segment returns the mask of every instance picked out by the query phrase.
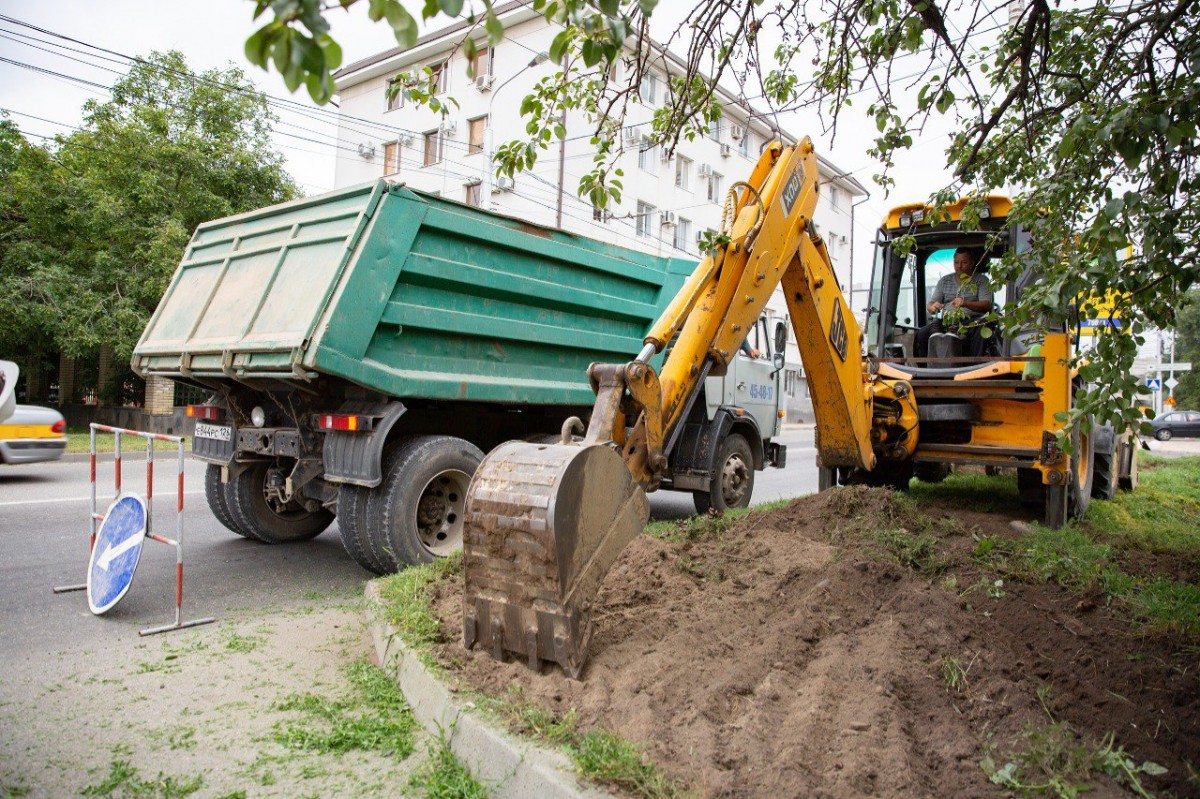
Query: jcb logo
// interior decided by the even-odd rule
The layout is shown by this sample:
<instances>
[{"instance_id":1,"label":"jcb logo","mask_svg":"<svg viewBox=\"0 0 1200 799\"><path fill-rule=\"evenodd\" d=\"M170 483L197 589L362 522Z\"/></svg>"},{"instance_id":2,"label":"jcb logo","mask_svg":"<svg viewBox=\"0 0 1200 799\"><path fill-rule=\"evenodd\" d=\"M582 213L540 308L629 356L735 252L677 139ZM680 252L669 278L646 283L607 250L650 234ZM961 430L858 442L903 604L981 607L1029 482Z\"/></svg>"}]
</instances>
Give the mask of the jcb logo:
<instances>
[{"instance_id":1,"label":"jcb logo","mask_svg":"<svg viewBox=\"0 0 1200 799\"><path fill-rule=\"evenodd\" d=\"M833 312L829 332L829 340L840 359L844 362L846 358L848 342L848 336L840 301L835 299Z\"/></svg>"}]
</instances>

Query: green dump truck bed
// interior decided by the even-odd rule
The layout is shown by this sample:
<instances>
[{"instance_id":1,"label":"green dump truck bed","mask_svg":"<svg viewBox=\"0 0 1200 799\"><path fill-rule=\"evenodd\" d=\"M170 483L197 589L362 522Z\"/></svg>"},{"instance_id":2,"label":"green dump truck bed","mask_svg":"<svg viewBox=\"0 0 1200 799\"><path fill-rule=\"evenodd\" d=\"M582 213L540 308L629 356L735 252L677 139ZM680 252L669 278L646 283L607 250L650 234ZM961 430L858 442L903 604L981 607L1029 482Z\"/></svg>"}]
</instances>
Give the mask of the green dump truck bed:
<instances>
[{"instance_id":1,"label":"green dump truck bed","mask_svg":"<svg viewBox=\"0 0 1200 799\"><path fill-rule=\"evenodd\" d=\"M390 396L506 403L591 405L594 396L585 379L589 362L632 359L641 348L644 333L694 267L694 261L656 257L498 215L381 180L204 224L197 229L165 294L133 353L132 366L140 376L160 375L210 385L228 380L256 385L309 382L322 375L341 378Z\"/></svg>"}]
</instances>

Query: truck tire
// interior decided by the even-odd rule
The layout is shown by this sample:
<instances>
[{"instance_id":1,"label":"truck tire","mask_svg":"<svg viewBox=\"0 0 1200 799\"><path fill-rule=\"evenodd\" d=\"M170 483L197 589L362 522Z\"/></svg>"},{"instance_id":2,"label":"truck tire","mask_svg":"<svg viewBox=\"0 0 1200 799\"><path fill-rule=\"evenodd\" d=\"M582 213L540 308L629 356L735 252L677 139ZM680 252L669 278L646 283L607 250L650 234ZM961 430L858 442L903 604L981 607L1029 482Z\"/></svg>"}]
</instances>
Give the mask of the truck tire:
<instances>
[{"instance_id":1,"label":"truck tire","mask_svg":"<svg viewBox=\"0 0 1200 799\"><path fill-rule=\"evenodd\" d=\"M277 544L304 541L314 538L326 529L333 521L335 514L324 508L314 511L306 510L293 500L281 509L267 498L264 487L271 464L264 461L249 464L235 474L226 486L226 500L232 517L241 528L250 531L255 538L269 544Z\"/></svg>"},{"instance_id":2,"label":"truck tire","mask_svg":"<svg viewBox=\"0 0 1200 799\"><path fill-rule=\"evenodd\" d=\"M951 472L951 468L949 464L937 463L918 463L914 465L913 475L921 482L934 484L943 482L948 477Z\"/></svg>"},{"instance_id":3,"label":"truck tire","mask_svg":"<svg viewBox=\"0 0 1200 799\"><path fill-rule=\"evenodd\" d=\"M440 435L407 438L388 445L383 454L383 480L380 486L370 492L364 516L371 554L386 574L407 566L427 563L461 549L467 488L483 457L482 450L469 442L456 437Z\"/></svg>"},{"instance_id":4,"label":"truck tire","mask_svg":"<svg viewBox=\"0 0 1200 799\"><path fill-rule=\"evenodd\" d=\"M337 518L340 537L345 550L358 565L375 574L386 574L383 564L376 560L371 550L370 541L367 531L366 508L372 489L359 486L343 485L339 488L338 511Z\"/></svg>"},{"instance_id":5,"label":"truck tire","mask_svg":"<svg viewBox=\"0 0 1200 799\"><path fill-rule=\"evenodd\" d=\"M754 477L754 462L752 450L743 435L734 433L729 435L722 444L708 491L693 491L694 505L697 513L703 514L712 510L723 511L733 508L748 507L753 493Z\"/></svg>"},{"instance_id":6,"label":"truck tire","mask_svg":"<svg viewBox=\"0 0 1200 799\"><path fill-rule=\"evenodd\" d=\"M256 541L261 540L249 530L241 528L233 516L229 508L226 495L226 487L221 481L221 467L213 464L207 464L205 476L205 494L207 502L214 516L224 527L242 537Z\"/></svg>"}]
</instances>

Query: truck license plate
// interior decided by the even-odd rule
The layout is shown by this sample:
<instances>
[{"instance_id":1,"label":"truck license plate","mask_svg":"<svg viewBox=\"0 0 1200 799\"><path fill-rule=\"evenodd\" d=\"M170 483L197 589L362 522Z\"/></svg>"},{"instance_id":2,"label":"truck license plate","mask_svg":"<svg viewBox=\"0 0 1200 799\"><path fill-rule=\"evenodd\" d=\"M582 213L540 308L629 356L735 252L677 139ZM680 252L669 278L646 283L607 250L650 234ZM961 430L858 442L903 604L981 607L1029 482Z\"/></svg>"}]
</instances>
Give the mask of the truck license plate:
<instances>
[{"instance_id":1,"label":"truck license plate","mask_svg":"<svg viewBox=\"0 0 1200 799\"><path fill-rule=\"evenodd\" d=\"M198 422L195 427L194 436L198 438L205 438L225 442L230 442L232 434L232 428L228 426L214 425Z\"/></svg>"}]
</instances>

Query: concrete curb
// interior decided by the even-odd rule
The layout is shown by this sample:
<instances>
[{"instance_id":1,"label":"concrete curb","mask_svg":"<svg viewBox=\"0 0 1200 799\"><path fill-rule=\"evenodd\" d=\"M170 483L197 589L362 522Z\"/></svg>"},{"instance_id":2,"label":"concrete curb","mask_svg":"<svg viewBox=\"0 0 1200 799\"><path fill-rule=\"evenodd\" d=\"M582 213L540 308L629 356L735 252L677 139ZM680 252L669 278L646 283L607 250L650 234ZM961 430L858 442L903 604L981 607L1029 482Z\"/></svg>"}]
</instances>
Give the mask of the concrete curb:
<instances>
[{"instance_id":1,"label":"concrete curb","mask_svg":"<svg viewBox=\"0 0 1200 799\"><path fill-rule=\"evenodd\" d=\"M416 654L402 643L395 629L380 620L377 610L381 605L376 584L372 580L366 587L368 622L380 664L395 674L397 682L419 722L432 735L445 735L453 752L496 799L524 799L531 797L558 799L601 799L612 794L580 785L566 755L520 739L488 721L473 703L460 699L436 676L431 672Z\"/></svg>"}]
</instances>

